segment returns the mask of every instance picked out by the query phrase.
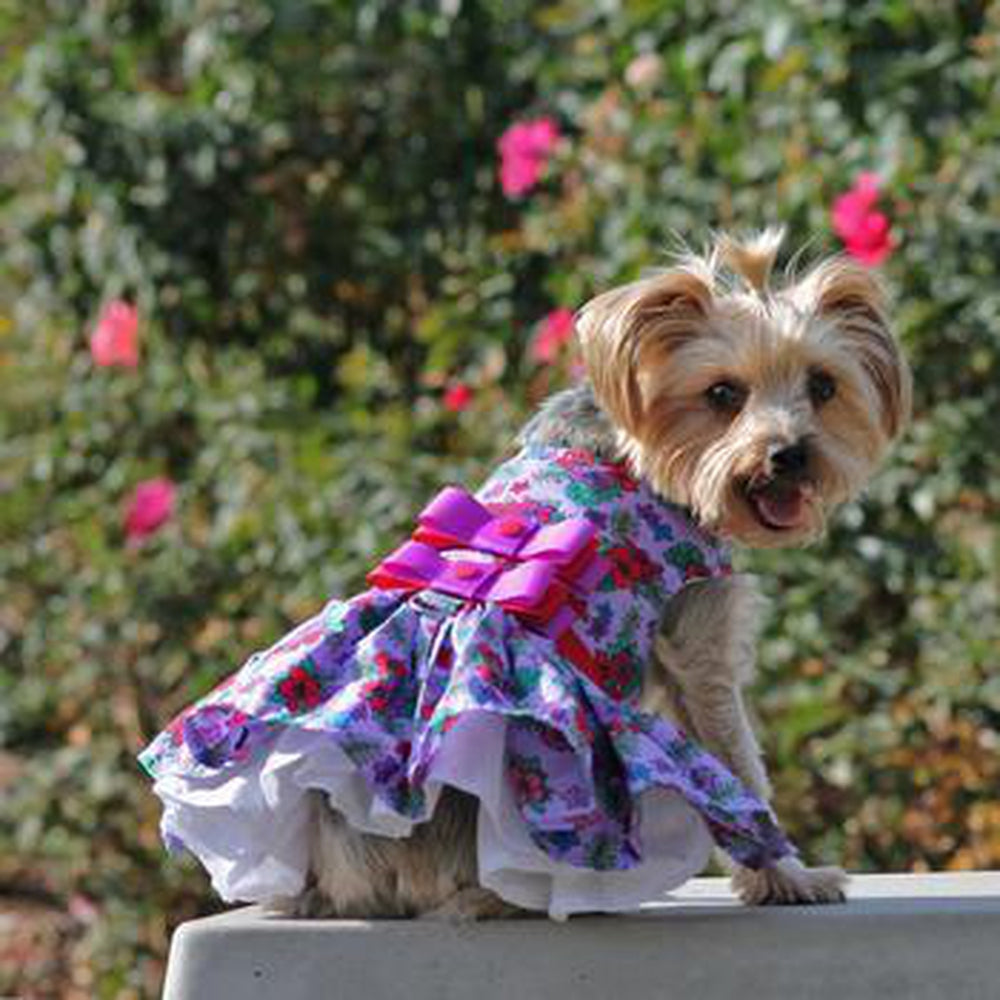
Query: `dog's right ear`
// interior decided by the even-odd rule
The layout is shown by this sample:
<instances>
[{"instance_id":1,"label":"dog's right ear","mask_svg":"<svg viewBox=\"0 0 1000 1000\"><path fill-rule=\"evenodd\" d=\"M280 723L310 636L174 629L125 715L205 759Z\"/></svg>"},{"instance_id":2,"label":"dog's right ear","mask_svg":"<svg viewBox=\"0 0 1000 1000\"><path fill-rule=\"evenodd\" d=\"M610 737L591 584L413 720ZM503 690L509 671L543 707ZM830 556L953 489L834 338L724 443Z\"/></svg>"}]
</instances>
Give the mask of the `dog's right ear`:
<instances>
[{"instance_id":1,"label":"dog's right ear","mask_svg":"<svg viewBox=\"0 0 1000 1000\"><path fill-rule=\"evenodd\" d=\"M693 262L654 275L599 295L586 304L576 316L576 330L588 376L599 403L619 426L635 436L639 433L649 400L644 398L641 371L669 362L668 355L678 347L701 334L713 302L712 274L708 267L701 268Z\"/></svg>"},{"instance_id":2,"label":"dog's right ear","mask_svg":"<svg viewBox=\"0 0 1000 1000\"><path fill-rule=\"evenodd\" d=\"M887 298L883 283L872 270L842 255L824 260L811 270L789 293L791 298L830 322L855 351L874 389L881 408L881 425L887 439L895 438L909 420L912 403L912 375L889 324Z\"/></svg>"}]
</instances>

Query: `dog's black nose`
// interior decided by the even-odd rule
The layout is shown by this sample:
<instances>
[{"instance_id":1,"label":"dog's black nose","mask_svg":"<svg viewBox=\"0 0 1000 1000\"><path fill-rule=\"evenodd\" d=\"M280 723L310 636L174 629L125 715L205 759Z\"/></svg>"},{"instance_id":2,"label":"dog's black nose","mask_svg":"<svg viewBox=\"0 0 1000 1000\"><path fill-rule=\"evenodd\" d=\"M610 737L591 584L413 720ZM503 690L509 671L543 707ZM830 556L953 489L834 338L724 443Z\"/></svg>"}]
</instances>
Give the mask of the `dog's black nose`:
<instances>
[{"instance_id":1,"label":"dog's black nose","mask_svg":"<svg viewBox=\"0 0 1000 1000\"><path fill-rule=\"evenodd\" d=\"M774 475L796 475L804 472L808 462L808 451L806 446L802 441L790 446L774 446L769 455L772 469Z\"/></svg>"}]
</instances>

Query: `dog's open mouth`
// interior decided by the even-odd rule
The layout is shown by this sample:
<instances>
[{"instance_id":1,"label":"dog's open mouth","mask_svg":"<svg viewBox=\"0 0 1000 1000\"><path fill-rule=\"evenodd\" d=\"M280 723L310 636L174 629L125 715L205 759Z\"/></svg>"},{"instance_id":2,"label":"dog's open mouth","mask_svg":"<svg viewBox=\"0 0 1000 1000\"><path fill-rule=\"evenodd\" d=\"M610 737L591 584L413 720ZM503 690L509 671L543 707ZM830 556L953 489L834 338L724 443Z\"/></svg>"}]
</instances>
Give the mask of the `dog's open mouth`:
<instances>
[{"instance_id":1,"label":"dog's open mouth","mask_svg":"<svg viewBox=\"0 0 1000 1000\"><path fill-rule=\"evenodd\" d=\"M766 528L773 531L788 531L801 527L807 517L808 507L814 492L812 485L804 480L770 479L748 484L745 490L745 496L758 521Z\"/></svg>"}]
</instances>

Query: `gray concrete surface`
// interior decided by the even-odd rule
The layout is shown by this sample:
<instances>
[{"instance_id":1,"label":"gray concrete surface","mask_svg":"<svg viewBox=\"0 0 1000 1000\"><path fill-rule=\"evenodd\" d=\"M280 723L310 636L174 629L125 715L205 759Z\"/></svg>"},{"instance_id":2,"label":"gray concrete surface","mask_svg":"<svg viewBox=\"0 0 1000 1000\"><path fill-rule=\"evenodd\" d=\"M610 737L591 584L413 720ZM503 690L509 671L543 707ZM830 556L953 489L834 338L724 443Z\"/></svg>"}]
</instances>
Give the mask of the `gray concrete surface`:
<instances>
[{"instance_id":1,"label":"gray concrete surface","mask_svg":"<svg viewBox=\"0 0 1000 1000\"><path fill-rule=\"evenodd\" d=\"M733 901L724 879L696 879L664 901L650 903L631 916L577 917L562 925L540 918L458 926L424 921L301 921L278 918L249 907L182 925L173 938L164 1000L465 1000L610 1000L735 1000L847 1000L852 997L892 1000L1000 1000L1000 871L941 875L854 876L846 905L749 909Z\"/></svg>"}]
</instances>

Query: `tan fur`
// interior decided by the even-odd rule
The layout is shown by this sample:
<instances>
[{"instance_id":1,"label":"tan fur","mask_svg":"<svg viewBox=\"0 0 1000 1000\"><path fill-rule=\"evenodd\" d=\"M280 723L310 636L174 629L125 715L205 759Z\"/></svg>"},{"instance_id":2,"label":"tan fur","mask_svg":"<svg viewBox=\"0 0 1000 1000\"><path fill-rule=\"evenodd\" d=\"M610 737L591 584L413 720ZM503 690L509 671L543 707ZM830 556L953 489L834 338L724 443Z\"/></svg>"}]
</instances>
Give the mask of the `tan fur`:
<instances>
[{"instance_id":1,"label":"tan fur","mask_svg":"<svg viewBox=\"0 0 1000 1000\"><path fill-rule=\"evenodd\" d=\"M721 264L744 279L753 291L765 293L777 254L784 237L784 231L780 228L771 228L742 241L725 234L720 235L716 245L719 260Z\"/></svg>"},{"instance_id":2,"label":"tan fur","mask_svg":"<svg viewBox=\"0 0 1000 1000\"><path fill-rule=\"evenodd\" d=\"M473 797L448 787L443 792L431 820L415 827L410 837L399 839L360 833L329 807L320 793L313 793L311 827L311 860L312 884L300 897L272 904L287 915L308 917L381 918L424 916L464 920L515 915L522 912L478 885L475 846L477 803Z\"/></svg>"},{"instance_id":3,"label":"tan fur","mask_svg":"<svg viewBox=\"0 0 1000 1000\"><path fill-rule=\"evenodd\" d=\"M736 576L727 579L702 581L685 589L670 603L656 647L657 658L644 681L643 708L663 714L696 736L699 742L722 761L761 799L770 800L771 789L744 697L744 689L754 676L756 641L763 602L751 577ZM742 868L720 853L723 864L732 872L734 891L750 905L831 902L843 899L846 877L838 867L807 868L793 857L756 872Z\"/></svg>"},{"instance_id":4,"label":"tan fur","mask_svg":"<svg viewBox=\"0 0 1000 1000\"><path fill-rule=\"evenodd\" d=\"M630 433L638 433L644 419L647 395L640 382L642 372L655 367L662 356L698 335L700 326L711 303L711 293L698 266L681 266L666 274L641 280L598 297L586 306L577 319L583 356L599 399L617 424Z\"/></svg>"},{"instance_id":5,"label":"tan fur","mask_svg":"<svg viewBox=\"0 0 1000 1000\"><path fill-rule=\"evenodd\" d=\"M770 232L744 246L726 237L704 257L684 257L676 267L595 298L580 313L577 332L598 399L619 427L620 447L638 473L667 498L690 508L704 525L725 537L759 548L807 542L822 533L829 511L859 491L906 420L910 403L910 376L887 324L885 298L879 281L859 265L842 258L831 258L781 289L767 285L779 234ZM766 473L770 451L805 439L811 447L811 498L796 530L770 531L754 517L742 491L746 483ZM731 418L714 411L705 400L706 389L724 379L746 387L750 395L741 411ZM837 395L821 408L813 406L806 391L811 371L825 372L836 380ZM728 261L752 287L752 292L734 286L725 266Z\"/></svg>"},{"instance_id":6,"label":"tan fur","mask_svg":"<svg viewBox=\"0 0 1000 1000\"><path fill-rule=\"evenodd\" d=\"M602 455L625 458L664 498L688 507L705 527L742 544L766 548L802 544L822 532L831 509L858 493L906 420L910 404L910 375L888 326L885 294L870 271L844 258L832 258L775 288L770 283L782 234L771 230L743 242L722 235L704 255L685 255L674 267L598 296L581 311L576 325L584 360L602 416L587 420L587 402L569 404L562 419L556 407L547 407L528 429L550 441L584 441ZM385 916L431 915L463 920L510 915L519 912L477 884L475 799L446 788L432 819L401 841L357 833L319 797L315 798L311 887L287 908L302 915ZM770 785L743 693L753 673L761 600L751 579L737 577L691 584L669 603L643 689L644 707L675 719L764 799L770 798ZM733 888L749 904L829 902L843 898L845 875L839 868L807 868L793 857L757 872L733 867ZM796 483L803 498L801 517L792 526L767 524L747 495L753 484L775 479L774 450L803 443L808 445L808 462ZM746 388L746 398L737 413L722 413L707 402L706 390L724 380ZM820 406L809 393L809 380L818 371L835 380L836 394Z\"/></svg>"},{"instance_id":7,"label":"tan fur","mask_svg":"<svg viewBox=\"0 0 1000 1000\"><path fill-rule=\"evenodd\" d=\"M886 438L891 439L898 434L909 417L911 406L911 379L909 370L889 329L886 294L879 279L872 271L844 258L836 257L821 263L789 292L802 309L813 308L818 316L828 320L855 352L877 395L877 406Z\"/></svg>"},{"instance_id":8,"label":"tan fur","mask_svg":"<svg viewBox=\"0 0 1000 1000\"><path fill-rule=\"evenodd\" d=\"M621 448L639 475L645 476L664 497L691 508L701 522L722 535L755 547L799 545L822 532L829 512L861 489L910 414L910 374L889 328L884 288L870 271L844 258L831 258L778 289L769 284L781 233L768 231L744 243L723 236L703 258L686 257L675 268L629 287L616 298L601 296L584 309L579 326L586 361L601 370L598 397L618 423ZM759 601L751 580L735 578L687 588L671 603L657 647L659 663L646 677L645 702L689 729L762 798L770 798L769 783L743 697L743 688L752 676ZM771 474L770 456L776 448L808 441L807 505L797 526L776 530L762 522L747 499L747 485ZM826 902L842 898L846 876L837 868L808 869L794 858L758 872L734 868L733 887L747 903ZM722 414L708 404L705 390L723 380L746 388L747 398L736 414ZM665 323L648 304L661 302L664 290L676 288L680 275L686 290L685 306ZM820 406L809 397L808 379L817 370L835 379L836 395ZM640 387L627 421L621 419L615 394L601 397L601 384ZM616 336L629 338L628 353L616 352ZM749 289L727 281L726 269ZM627 317L645 317L628 326Z\"/></svg>"}]
</instances>

